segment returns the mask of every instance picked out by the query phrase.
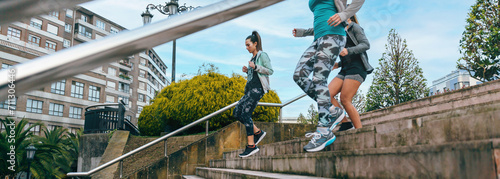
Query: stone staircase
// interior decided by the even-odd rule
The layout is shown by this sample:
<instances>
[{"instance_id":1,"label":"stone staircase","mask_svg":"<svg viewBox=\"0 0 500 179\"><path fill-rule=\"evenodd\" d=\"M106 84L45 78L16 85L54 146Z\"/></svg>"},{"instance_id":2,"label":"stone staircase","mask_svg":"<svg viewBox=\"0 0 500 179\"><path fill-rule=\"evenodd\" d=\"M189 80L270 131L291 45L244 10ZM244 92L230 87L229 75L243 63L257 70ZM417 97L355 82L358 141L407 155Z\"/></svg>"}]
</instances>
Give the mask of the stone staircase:
<instances>
[{"instance_id":1,"label":"stone staircase","mask_svg":"<svg viewBox=\"0 0 500 179\"><path fill-rule=\"evenodd\" d=\"M334 133L338 136L335 142L322 151L314 153L305 153L302 148L310 141L303 137L306 131L314 130L314 126L268 123L255 123L268 133L260 146L260 152L250 157L242 159L236 156L242 152L246 143L244 127L236 122L174 153L150 166L140 170L126 178L298 178L467 178L500 178L500 80L479 85L394 106L388 108L361 114L363 128L359 129Z\"/></svg>"},{"instance_id":2,"label":"stone staircase","mask_svg":"<svg viewBox=\"0 0 500 179\"><path fill-rule=\"evenodd\" d=\"M476 86L418 100L363 114L362 119L364 128L342 132L336 132L337 140L321 152L311 153L304 152L302 148L310 141L305 138L300 138L279 142L265 144L260 146L260 152L253 156L242 159L237 156L244 149L224 152L222 159L214 159L209 161L209 167L196 167L196 176L203 178L296 178L305 177L348 178L500 178L500 81L495 81ZM297 176L279 176L279 174L293 174Z\"/></svg>"}]
</instances>

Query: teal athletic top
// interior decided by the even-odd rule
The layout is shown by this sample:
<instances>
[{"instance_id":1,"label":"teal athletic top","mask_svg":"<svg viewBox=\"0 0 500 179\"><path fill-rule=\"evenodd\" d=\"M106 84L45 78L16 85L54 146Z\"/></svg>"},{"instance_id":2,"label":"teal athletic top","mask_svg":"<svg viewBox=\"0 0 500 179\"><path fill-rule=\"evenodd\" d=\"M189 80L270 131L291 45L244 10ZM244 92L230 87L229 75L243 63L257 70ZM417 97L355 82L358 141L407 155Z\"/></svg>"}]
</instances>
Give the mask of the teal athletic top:
<instances>
[{"instance_id":1,"label":"teal athletic top","mask_svg":"<svg viewBox=\"0 0 500 179\"><path fill-rule=\"evenodd\" d=\"M333 0L309 0L309 7L312 12L313 12L314 16L314 40L316 40L321 37L327 35L333 35L331 34L346 36L345 30L343 25L333 26L328 25L328 19L332 16L337 13L337 10Z\"/></svg>"}]
</instances>

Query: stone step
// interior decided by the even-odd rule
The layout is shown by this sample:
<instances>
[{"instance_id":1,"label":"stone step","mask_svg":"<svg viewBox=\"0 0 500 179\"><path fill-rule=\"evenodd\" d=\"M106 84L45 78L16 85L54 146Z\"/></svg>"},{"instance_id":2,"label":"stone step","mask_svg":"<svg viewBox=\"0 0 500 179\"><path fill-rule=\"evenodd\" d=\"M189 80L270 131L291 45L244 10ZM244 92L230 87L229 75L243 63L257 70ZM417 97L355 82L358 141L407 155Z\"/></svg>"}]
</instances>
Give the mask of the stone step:
<instances>
[{"instance_id":1,"label":"stone step","mask_svg":"<svg viewBox=\"0 0 500 179\"><path fill-rule=\"evenodd\" d=\"M458 110L445 113L431 115L414 119L409 119L394 121L390 121L374 125L368 125L360 129L339 132L335 132L337 139L333 144L323 150L328 151L351 150L377 148L382 148L406 146L429 145L436 145L445 143L454 142L500 138L500 103L494 104L487 104L472 106L465 110ZM304 153L303 148L310 140L304 137L287 141L261 145L259 146L260 150L257 156L268 156L288 154ZM243 152L244 149L227 152L223 154L223 159L238 158L238 154Z\"/></svg>"},{"instance_id":2,"label":"stone step","mask_svg":"<svg viewBox=\"0 0 500 179\"><path fill-rule=\"evenodd\" d=\"M308 175L321 177L358 178L486 178L497 178L497 172L500 168L495 167L495 161L500 161L500 139L493 139L450 143L438 145L426 145L371 149L355 150L331 151L311 153L301 153L280 155L264 156L252 156L244 159L238 158L215 160L210 160L210 167L217 168L236 169L280 173Z\"/></svg>"},{"instance_id":3,"label":"stone step","mask_svg":"<svg viewBox=\"0 0 500 179\"><path fill-rule=\"evenodd\" d=\"M323 177L306 176L276 173L271 173L258 171L246 170L231 169L213 168L200 167L196 168L197 175L202 176L208 178L218 179L223 178L235 178L256 179L323 179Z\"/></svg>"},{"instance_id":4,"label":"stone step","mask_svg":"<svg viewBox=\"0 0 500 179\"><path fill-rule=\"evenodd\" d=\"M193 175L183 175L182 178L185 179L206 179L204 178L199 176Z\"/></svg>"}]
</instances>

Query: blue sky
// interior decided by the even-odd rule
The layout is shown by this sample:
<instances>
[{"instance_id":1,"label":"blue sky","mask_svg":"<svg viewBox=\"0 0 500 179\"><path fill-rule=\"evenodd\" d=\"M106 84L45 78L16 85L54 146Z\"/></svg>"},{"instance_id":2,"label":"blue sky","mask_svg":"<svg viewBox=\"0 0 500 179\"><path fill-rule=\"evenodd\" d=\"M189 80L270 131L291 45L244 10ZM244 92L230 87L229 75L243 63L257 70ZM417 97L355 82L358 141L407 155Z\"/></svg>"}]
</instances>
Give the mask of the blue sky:
<instances>
[{"instance_id":1,"label":"blue sky","mask_svg":"<svg viewBox=\"0 0 500 179\"><path fill-rule=\"evenodd\" d=\"M244 40L254 29L261 33L263 48L270 56L275 73L270 78L271 88L276 91L283 102L303 93L293 80L292 75L298 60L304 51L313 41L313 37L298 38L292 37L292 28L305 28L312 27L313 16L308 7L308 0L286 0L275 5L249 14L219 25L179 39L177 41L176 79L184 79L192 77L203 63L214 63L223 74L229 75L234 72L242 74L241 67L247 64L251 56L245 49ZM371 64L376 67L385 50L389 29L395 29L407 42L408 48L412 50L422 69L430 87L432 81L446 75L456 69L456 61L460 57L459 48L459 42L466 23L467 14L475 0L458 0L448 1L424 0L418 1L396 0L367 0L357 15L360 22L371 44L371 48L368 52ZM145 10L146 4L164 4L165 1L153 0L100 0L83 4L82 6L129 29L134 29L142 26L142 19L140 15ZM306 114L309 106L315 102L305 96L304 98L284 108L284 117L296 117L301 113ZM168 43L154 47L168 67L167 74L170 78L171 71L172 43ZM194 6L206 6L220 1L212 0L179 0L179 3ZM365 95L372 82L373 75L368 75L367 80L359 87ZM167 17L156 11L152 11L154 23ZM339 71L335 70L330 75L329 80L333 79ZM185 78L180 76L186 74Z\"/></svg>"}]
</instances>

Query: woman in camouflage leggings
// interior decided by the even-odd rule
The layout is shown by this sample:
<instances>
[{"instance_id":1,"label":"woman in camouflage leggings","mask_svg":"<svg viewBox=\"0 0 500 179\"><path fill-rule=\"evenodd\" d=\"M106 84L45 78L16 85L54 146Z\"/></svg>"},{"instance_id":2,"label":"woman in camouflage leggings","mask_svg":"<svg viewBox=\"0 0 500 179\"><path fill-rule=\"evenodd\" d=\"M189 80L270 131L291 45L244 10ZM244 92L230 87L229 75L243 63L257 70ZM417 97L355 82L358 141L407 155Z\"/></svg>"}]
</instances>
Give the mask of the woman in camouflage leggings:
<instances>
[{"instance_id":1,"label":"woman in camouflage leggings","mask_svg":"<svg viewBox=\"0 0 500 179\"><path fill-rule=\"evenodd\" d=\"M317 128L317 132L307 134L306 137L312 137L311 141L303 149L310 152L319 151L332 143L336 138L332 131L335 126L345 117L345 112L340 108L333 106L330 100L330 96L327 85L327 80L336 59L346 43L346 33L344 29L344 21L360 9L365 0L353 0L350 6L346 9L346 0L309 0L309 7L314 15L314 28L308 29L293 29L294 36L299 37L314 35L314 41L310 46L303 54L298 63L293 76L294 80L301 89L310 97L317 102L319 118ZM312 79L308 79L311 72L313 73Z\"/></svg>"}]
</instances>

